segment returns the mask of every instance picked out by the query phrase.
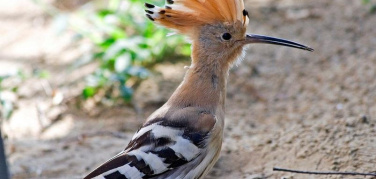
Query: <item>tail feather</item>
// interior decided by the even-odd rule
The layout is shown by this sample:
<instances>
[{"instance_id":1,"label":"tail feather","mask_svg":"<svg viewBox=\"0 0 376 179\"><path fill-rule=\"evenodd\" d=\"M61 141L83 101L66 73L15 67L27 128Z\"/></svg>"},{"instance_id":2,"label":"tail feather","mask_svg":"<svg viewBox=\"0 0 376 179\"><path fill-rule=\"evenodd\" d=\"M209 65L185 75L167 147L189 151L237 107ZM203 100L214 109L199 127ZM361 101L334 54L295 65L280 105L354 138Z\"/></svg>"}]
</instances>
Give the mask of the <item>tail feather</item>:
<instances>
[{"instance_id":1,"label":"tail feather","mask_svg":"<svg viewBox=\"0 0 376 179\"><path fill-rule=\"evenodd\" d=\"M145 175L144 171L145 172L151 171L146 169L148 165L141 166L141 164L137 159L135 156L124 154L119 154L97 168L85 177L84 179L90 179L95 178L101 176L106 179L119 179L123 178L128 179L140 179ZM131 164L135 164L136 163L139 165L137 166ZM142 172L139 170L143 168Z\"/></svg>"}]
</instances>

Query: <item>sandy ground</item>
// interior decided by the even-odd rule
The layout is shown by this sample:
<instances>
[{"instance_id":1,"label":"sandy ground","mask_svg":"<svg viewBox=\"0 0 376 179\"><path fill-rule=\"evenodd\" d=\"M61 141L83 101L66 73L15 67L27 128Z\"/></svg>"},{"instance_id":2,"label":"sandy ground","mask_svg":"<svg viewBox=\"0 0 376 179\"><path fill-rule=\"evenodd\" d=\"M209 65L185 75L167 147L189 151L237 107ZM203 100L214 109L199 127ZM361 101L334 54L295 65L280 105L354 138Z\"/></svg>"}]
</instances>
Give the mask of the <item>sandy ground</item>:
<instances>
[{"instance_id":1,"label":"sandy ground","mask_svg":"<svg viewBox=\"0 0 376 179\"><path fill-rule=\"evenodd\" d=\"M246 2L251 18L249 32L280 37L301 42L315 48L315 52L311 53L288 48L263 45L254 45L247 50L247 56L239 66L232 69L229 77L225 137L221 157L206 179L245 178L249 179L264 178L309 179L318 178L373 178L371 177L339 176L318 176L273 172L272 167L319 171L339 171L376 172L376 15L368 12L369 7L356 0L326 0L308 1L290 0L270 1L250 0ZM51 105L51 96L46 90L44 84L49 84L54 91L58 91L67 98L77 95L82 77L94 68L90 65L83 67L82 73L73 73L68 70L69 64L87 49L85 46L71 46L71 33L57 34L53 29L54 24L39 7L26 0L1 1L0 12L0 65L1 71L17 68L30 72L36 69L47 69L52 74L48 80L30 78L22 84L17 101L18 109L10 120L4 123L3 128L6 137L7 154L12 175L14 179L35 178L80 178L95 167L122 150L146 117L169 97L184 75L183 66L189 63L169 64L162 64L155 67L159 74L150 78L142 84L135 97L136 109L124 106L77 109L74 104Z\"/></svg>"}]
</instances>

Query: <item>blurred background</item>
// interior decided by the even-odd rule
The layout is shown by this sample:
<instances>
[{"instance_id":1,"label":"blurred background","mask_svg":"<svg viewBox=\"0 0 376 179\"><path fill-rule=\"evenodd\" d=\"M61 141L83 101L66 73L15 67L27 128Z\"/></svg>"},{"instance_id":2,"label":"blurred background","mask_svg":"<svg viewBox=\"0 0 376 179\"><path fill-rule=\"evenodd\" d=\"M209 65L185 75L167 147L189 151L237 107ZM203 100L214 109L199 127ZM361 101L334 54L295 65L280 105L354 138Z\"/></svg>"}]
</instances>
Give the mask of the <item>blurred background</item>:
<instances>
[{"instance_id":1,"label":"blurred background","mask_svg":"<svg viewBox=\"0 0 376 179\"><path fill-rule=\"evenodd\" d=\"M11 177L16 179L43 178L81 178L91 170L123 149L148 115L164 103L181 81L185 72L184 67L190 64L190 46L185 38L155 25L144 16L144 1L129 0L0 0L0 98L1 130ZM376 0L321 0L311 1L289 0L244 0L250 15L249 33L268 35L296 41L314 48L315 52L311 53L289 48L266 45L253 45L248 48L246 58L230 71L227 97L225 137L221 157L207 178L250 178L352 178L333 176L307 176L296 174L273 172L272 167L278 167L304 170L376 172ZM150 0L146 2L163 5L163 1Z\"/></svg>"}]
</instances>

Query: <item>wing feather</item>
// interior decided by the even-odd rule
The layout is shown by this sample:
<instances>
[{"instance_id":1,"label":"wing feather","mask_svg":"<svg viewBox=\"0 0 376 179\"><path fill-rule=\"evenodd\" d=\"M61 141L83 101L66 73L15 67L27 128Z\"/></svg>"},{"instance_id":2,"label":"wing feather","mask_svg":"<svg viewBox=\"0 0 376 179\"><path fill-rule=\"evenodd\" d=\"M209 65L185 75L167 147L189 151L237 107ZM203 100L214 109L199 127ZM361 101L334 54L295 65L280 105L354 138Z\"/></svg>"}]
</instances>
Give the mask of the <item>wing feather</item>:
<instances>
[{"instance_id":1,"label":"wing feather","mask_svg":"<svg viewBox=\"0 0 376 179\"><path fill-rule=\"evenodd\" d=\"M150 178L163 175L165 173L175 169L192 161L205 152L208 137L216 121L215 116L201 111L195 112L195 110L190 109L179 111L179 115L170 115L174 118L157 118L149 121L137 132L124 151L120 153L100 166L83 179L93 178L99 176L109 179L121 178L121 177L134 179L143 178ZM142 130L147 128L148 131ZM189 118L181 118L183 116Z\"/></svg>"}]
</instances>

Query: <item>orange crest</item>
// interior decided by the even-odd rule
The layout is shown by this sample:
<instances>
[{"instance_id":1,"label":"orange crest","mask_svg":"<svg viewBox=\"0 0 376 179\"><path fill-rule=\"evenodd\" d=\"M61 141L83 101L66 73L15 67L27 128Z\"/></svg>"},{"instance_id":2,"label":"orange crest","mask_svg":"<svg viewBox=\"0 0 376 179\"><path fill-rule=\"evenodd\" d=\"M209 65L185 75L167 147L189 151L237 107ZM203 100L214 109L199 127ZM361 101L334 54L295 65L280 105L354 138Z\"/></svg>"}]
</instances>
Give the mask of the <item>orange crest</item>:
<instances>
[{"instance_id":1,"label":"orange crest","mask_svg":"<svg viewBox=\"0 0 376 179\"><path fill-rule=\"evenodd\" d=\"M147 7L146 14L149 19L158 23L168 28L174 29L181 33L188 34L195 33L195 29L204 25L215 23L235 23L238 21L242 23L245 28L248 24L248 12L244 8L244 4L243 0L166 0L166 4L165 8L158 7L151 4L145 3L146 8Z\"/></svg>"}]
</instances>

